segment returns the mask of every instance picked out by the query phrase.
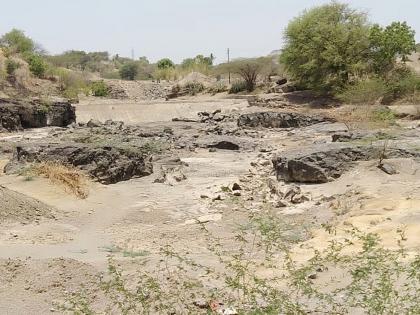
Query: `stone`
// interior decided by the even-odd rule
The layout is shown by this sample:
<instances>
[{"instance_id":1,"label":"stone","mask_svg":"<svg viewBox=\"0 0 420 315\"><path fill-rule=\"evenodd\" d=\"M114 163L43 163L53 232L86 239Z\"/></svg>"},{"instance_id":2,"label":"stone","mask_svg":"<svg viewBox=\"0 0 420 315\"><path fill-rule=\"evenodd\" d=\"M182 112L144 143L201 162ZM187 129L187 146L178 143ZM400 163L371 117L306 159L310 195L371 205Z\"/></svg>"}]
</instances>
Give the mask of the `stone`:
<instances>
[{"instance_id":1,"label":"stone","mask_svg":"<svg viewBox=\"0 0 420 315\"><path fill-rule=\"evenodd\" d=\"M398 173L394 166L388 163L380 163L382 164L378 165L378 168L384 172L389 175L393 175L398 174Z\"/></svg>"},{"instance_id":2,"label":"stone","mask_svg":"<svg viewBox=\"0 0 420 315\"><path fill-rule=\"evenodd\" d=\"M241 186L237 183L234 183L232 186L231 190L234 191L238 190L242 190Z\"/></svg>"},{"instance_id":3,"label":"stone","mask_svg":"<svg viewBox=\"0 0 420 315\"><path fill-rule=\"evenodd\" d=\"M238 150L240 149L239 145L233 142L225 140L221 140L223 141L218 141L212 144L209 144L208 146L209 148L213 148L225 150Z\"/></svg>"},{"instance_id":4,"label":"stone","mask_svg":"<svg viewBox=\"0 0 420 315\"><path fill-rule=\"evenodd\" d=\"M309 197L303 194L298 194L294 195L291 199L291 202L294 204L300 204L304 202L309 201L310 199Z\"/></svg>"},{"instance_id":5,"label":"stone","mask_svg":"<svg viewBox=\"0 0 420 315\"><path fill-rule=\"evenodd\" d=\"M222 218L222 214L218 214L212 214L204 215L194 219L192 219L185 221L186 226L187 225L196 224L202 224L210 222L216 222L221 220Z\"/></svg>"},{"instance_id":6,"label":"stone","mask_svg":"<svg viewBox=\"0 0 420 315\"><path fill-rule=\"evenodd\" d=\"M201 309L205 309L209 308L209 303L205 300L200 300L202 299L198 300L197 300L192 303L197 307Z\"/></svg>"},{"instance_id":7,"label":"stone","mask_svg":"<svg viewBox=\"0 0 420 315\"><path fill-rule=\"evenodd\" d=\"M95 119L90 119L87 123L87 127L93 128L94 127L98 127L102 126L102 124L99 120Z\"/></svg>"},{"instance_id":8,"label":"stone","mask_svg":"<svg viewBox=\"0 0 420 315\"><path fill-rule=\"evenodd\" d=\"M297 186L293 185L292 185L288 187L287 187L283 193L283 198L287 200L292 200L294 196L301 193L301 188Z\"/></svg>"}]
</instances>

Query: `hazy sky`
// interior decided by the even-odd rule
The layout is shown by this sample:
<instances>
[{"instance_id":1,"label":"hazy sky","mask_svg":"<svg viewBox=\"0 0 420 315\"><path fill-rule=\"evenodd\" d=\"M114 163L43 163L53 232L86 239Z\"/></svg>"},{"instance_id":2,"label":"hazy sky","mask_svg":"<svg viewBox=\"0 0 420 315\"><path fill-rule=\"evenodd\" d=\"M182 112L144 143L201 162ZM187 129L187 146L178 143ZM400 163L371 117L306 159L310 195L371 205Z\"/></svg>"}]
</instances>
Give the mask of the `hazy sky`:
<instances>
[{"instance_id":1,"label":"hazy sky","mask_svg":"<svg viewBox=\"0 0 420 315\"><path fill-rule=\"evenodd\" d=\"M265 55L282 46L282 32L288 21L306 8L329 1L323 0L153 0L0 0L0 33L6 32L13 28L19 28L43 46L49 53L58 53L71 49L90 51L108 51L112 54L118 53L123 56L130 56L133 48L136 56L147 56L151 62L166 56L178 62L185 58L201 53L206 55L212 53L216 56L216 63L226 59L226 48L230 46L232 57L248 57ZM416 39L420 42L420 0L410 0L387 1L382 0L352 0L347 2L356 8L368 11L373 22L385 24L395 20L407 21L417 32Z\"/></svg>"}]
</instances>

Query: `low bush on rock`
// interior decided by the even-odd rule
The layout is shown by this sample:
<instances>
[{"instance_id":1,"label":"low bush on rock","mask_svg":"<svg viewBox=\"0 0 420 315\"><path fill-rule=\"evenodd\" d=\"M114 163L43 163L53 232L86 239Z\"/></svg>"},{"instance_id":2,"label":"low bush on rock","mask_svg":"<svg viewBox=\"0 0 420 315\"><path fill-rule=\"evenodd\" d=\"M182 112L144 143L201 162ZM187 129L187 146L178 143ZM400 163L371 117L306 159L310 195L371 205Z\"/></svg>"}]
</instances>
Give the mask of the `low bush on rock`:
<instances>
[{"instance_id":1,"label":"low bush on rock","mask_svg":"<svg viewBox=\"0 0 420 315\"><path fill-rule=\"evenodd\" d=\"M90 84L90 88L93 96L100 97L105 97L109 95L109 88L102 79L101 81L95 81Z\"/></svg>"},{"instance_id":2,"label":"low bush on rock","mask_svg":"<svg viewBox=\"0 0 420 315\"><path fill-rule=\"evenodd\" d=\"M194 82L189 82L184 85L184 87L187 91L188 94L192 96L196 95L199 93L204 91L205 89L204 85L201 83L196 81Z\"/></svg>"}]
</instances>

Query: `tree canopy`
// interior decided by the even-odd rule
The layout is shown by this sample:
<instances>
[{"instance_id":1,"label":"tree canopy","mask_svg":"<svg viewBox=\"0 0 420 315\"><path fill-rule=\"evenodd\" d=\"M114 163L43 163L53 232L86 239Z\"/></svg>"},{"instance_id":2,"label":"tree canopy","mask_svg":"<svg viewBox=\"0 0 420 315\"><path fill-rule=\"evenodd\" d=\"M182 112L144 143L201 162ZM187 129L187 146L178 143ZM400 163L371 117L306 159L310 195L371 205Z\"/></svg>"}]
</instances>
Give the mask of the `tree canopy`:
<instances>
[{"instance_id":1,"label":"tree canopy","mask_svg":"<svg viewBox=\"0 0 420 315\"><path fill-rule=\"evenodd\" d=\"M391 70L399 57L403 59L415 50L414 32L406 23L395 22L385 28L370 24L365 13L351 8L346 4L334 2L333 3L316 7L307 11L290 22L285 31L285 46L281 55L281 61L292 78L306 88L324 91L333 91L341 88L356 78L373 74L378 75L384 75Z\"/></svg>"},{"instance_id":2,"label":"tree canopy","mask_svg":"<svg viewBox=\"0 0 420 315\"><path fill-rule=\"evenodd\" d=\"M285 47L281 55L281 62L285 65L288 72L292 77L307 88L328 90L336 86L341 86L348 81L349 77L365 70L369 46L369 25L365 13L352 10L347 4L333 3L314 8L304 13L290 22L285 32Z\"/></svg>"},{"instance_id":3,"label":"tree canopy","mask_svg":"<svg viewBox=\"0 0 420 315\"><path fill-rule=\"evenodd\" d=\"M36 46L33 40L25 35L23 31L16 29L12 29L11 31L3 35L0 39L0 46L8 49L12 53L17 53L34 52L36 47Z\"/></svg>"}]
</instances>

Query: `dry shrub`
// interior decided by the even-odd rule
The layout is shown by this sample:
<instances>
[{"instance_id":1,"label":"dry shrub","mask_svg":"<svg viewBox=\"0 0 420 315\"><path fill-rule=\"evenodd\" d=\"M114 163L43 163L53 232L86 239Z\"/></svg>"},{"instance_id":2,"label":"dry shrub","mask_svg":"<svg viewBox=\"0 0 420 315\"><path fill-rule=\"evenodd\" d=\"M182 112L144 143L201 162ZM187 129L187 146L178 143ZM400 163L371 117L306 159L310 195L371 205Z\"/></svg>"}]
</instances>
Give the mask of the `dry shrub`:
<instances>
[{"instance_id":1,"label":"dry shrub","mask_svg":"<svg viewBox=\"0 0 420 315\"><path fill-rule=\"evenodd\" d=\"M346 106L343 106L339 108L332 112L329 112L327 115L335 119L339 122L344 123L349 130L362 129L375 129L386 128L395 123L396 118L394 114L391 110L384 106L365 106L350 105Z\"/></svg>"},{"instance_id":2,"label":"dry shrub","mask_svg":"<svg viewBox=\"0 0 420 315\"><path fill-rule=\"evenodd\" d=\"M53 183L62 185L66 191L68 191L82 199L86 199L89 193L88 188L88 178L83 172L76 168L72 166L62 164L59 162L42 162L33 166L33 171L36 175L45 177L49 179Z\"/></svg>"}]
</instances>

